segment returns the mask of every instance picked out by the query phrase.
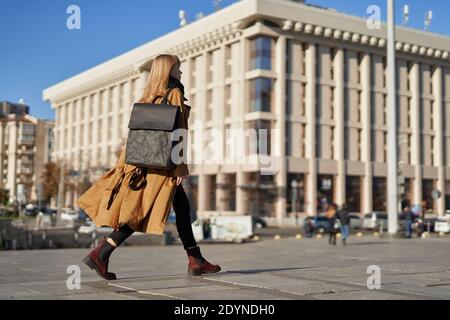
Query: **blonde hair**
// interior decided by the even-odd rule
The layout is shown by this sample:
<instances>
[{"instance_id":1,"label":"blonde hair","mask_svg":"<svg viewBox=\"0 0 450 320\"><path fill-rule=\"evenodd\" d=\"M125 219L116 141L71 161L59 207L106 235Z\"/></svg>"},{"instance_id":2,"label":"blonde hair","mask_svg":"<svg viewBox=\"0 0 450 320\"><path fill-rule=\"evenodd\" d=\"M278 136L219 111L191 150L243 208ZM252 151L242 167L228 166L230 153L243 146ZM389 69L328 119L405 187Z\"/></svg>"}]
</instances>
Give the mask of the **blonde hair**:
<instances>
[{"instance_id":1,"label":"blonde hair","mask_svg":"<svg viewBox=\"0 0 450 320\"><path fill-rule=\"evenodd\" d=\"M167 90L167 86L169 82L169 78L171 70L176 64L180 65L181 63L179 59L176 55L166 54L161 54L156 57L152 62L151 68L147 85L144 91L142 96L138 102L141 103L152 103L156 97L160 96L164 96Z\"/></svg>"}]
</instances>

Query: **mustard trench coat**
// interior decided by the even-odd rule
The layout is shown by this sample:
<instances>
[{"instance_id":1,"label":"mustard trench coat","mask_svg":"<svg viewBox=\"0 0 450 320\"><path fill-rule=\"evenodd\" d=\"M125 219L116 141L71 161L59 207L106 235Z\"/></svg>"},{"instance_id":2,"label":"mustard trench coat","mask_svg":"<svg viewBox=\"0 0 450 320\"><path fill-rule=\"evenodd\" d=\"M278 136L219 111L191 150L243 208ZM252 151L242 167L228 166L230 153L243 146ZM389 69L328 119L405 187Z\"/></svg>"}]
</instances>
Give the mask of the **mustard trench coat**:
<instances>
[{"instance_id":1,"label":"mustard trench coat","mask_svg":"<svg viewBox=\"0 0 450 320\"><path fill-rule=\"evenodd\" d=\"M129 181L137 166L125 164L125 146L123 146L115 167L107 172L74 202L90 217L97 227L106 226L117 229L123 224L127 224L135 231L159 235L163 233L176 188L176 177L189 175L188 165L184 163L179 164L172 170L160 170L148 169L146 176L147 183L145 187L137 191L131 190L128 186ZM182 92L179 88L175 88L168 94L168 104L180 106L180 114L178 126L182 128L188 129L188 122L190 107L184 103L184 98ZM157 97L153 103L160 103L163 97Z\"/></svg>"}]
</instances>

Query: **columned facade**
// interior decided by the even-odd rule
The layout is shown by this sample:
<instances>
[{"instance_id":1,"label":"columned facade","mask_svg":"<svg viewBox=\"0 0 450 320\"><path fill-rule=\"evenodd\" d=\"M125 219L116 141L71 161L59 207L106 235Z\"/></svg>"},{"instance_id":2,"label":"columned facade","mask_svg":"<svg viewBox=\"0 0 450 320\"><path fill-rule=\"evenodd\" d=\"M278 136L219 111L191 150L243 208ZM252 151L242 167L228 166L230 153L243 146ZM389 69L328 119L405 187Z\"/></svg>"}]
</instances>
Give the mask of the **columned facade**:
<instances>
[{"instance_id":1,"label":"columned facade","mask_svg":"<svg viewBox=\"0 0 450 320\"><path fill-rule=\"evenodd\" d=\"M88 72L51 87L44 92L44 98L52 103L56 113L56 158L67 160L69 164L80 155L81 167L88 165L99 172L114 165L116 147L125 141L132 103L140 97L148 79L148 67L155 56L164 52L178 55L182 63L182 80L191 110L190 129L191 159L206 148L207 142L194 139L192 127L197 120L203 133L216 128L225 135L227 129L269 128L278 130L279 136L270 137L270 156L278 164L273 175L261 175L261 164L191 163L189 184L192 206L200 218L219 214L232 215L255 214L267 216L279 224L288 223L294 214L315 215L320 211L319 200L324 198L339 205L347 203L353 212L361 214L386 210L387 140L386 42L384 30L367 30L364 19L350 19L345 15L296 3L267 0L245 0L233 4L226 12L222 10L151 42L121 57L113 63L107 62ZM441 214L450 209L450 67L450 42L447 37L400 27L397 36L399 173L405 181L404 189L399 189L401 197L415 204L425 203L427 208ZM432 190L438 190L442 196L435 201L432 197Z\"/></svg>"}]
</instances>

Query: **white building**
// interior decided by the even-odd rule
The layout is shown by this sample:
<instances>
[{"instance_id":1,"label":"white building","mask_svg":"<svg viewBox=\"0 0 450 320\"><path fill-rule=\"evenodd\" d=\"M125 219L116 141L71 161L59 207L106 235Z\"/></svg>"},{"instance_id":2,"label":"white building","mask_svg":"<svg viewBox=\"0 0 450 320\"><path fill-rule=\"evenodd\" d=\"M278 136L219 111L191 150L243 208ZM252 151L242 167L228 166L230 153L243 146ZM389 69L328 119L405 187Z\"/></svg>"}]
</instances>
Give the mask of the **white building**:
<instances>
[{"instance_id":1,"label":"white building","mask_svg":"<svg viewBox=\"0 0 450 320\"><path fill-rule=\"evenodd\" d=\"M282 0L243 0L44 90L43 98L51 103L56 113L56 137L55 158L70 159L77 168L87 163L110 166L115 163L114 151L126 136L131 103L140 97L148 76L150 63L156 55L167 52L180 56L188 104L192 106L190 121L201 120L205 130L212 128L275 128L284 133L270 146L272 156L280 161L279 171L274 175L259 175L258 166L221 165L190 165L189 191L193 208L202 216L214 214L267 214L282 220L295 211L316 215L318 198L325 196L339 205L346 201L353 211L362 213L385 209L387 168L386 161L386 28L370 30L364 19L328 10ZM397 26L396 37L398 79L399 141L400 170L405 180L405 196L415 204L427 199L428 206L441 213L450 207L450 37ZM297 181L295 209L291 204L292 180ZM444 195L433 203L431 196L432 189L438 189ZM72 200L79 195L67 195Z\"/></svg>"}]
</instances>

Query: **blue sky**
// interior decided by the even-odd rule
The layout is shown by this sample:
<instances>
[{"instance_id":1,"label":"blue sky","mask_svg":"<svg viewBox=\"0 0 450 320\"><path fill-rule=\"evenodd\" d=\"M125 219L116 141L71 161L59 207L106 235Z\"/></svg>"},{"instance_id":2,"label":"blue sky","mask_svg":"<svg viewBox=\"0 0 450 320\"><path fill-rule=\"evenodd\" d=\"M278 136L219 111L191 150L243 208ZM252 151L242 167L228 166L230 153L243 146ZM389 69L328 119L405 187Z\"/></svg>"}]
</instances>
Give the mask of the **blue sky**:
<instances>
[{"instance_id":1,"label":"blue sky","mask_svg":"<svg viewBox=\"0 0 450 320\"><path fill-rule=\"evenodd\" d=\"M47 102L42 101L42 91L46 88L178 28L178 9L187 10L188 20L193 21L197 12L208 14L214 11L211 0L172 0L168 1L150 0L31 0L0 0L0 101L7 100L16 102L22 97L30 107L30 113L36 117L54 119L54 113ZM410 26L422 30L425 12L430 9L434 11L434 15L431 30L435 32L450 35L450 22L448 18L450 10L450 2L441 0L419 0L403 1L397 0L397 20L401 22L401 7L408 2L410 6ZM384 11L386 0L307 0L308 3L334 8L339 11L363 17L367 16L366 9L369 5L378 4ZM66 28L66 8L74 3L81 8L81 30L70 30ZM229 5L239 0L223 0L222 7Z\"/></svg>"}]
</instances>

